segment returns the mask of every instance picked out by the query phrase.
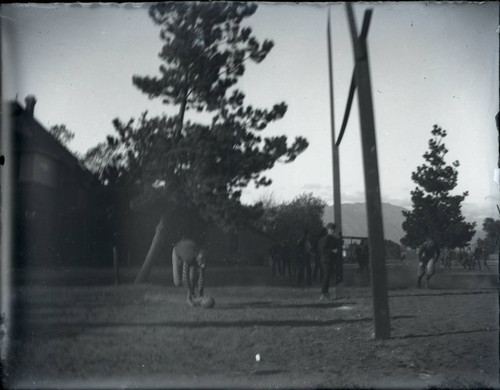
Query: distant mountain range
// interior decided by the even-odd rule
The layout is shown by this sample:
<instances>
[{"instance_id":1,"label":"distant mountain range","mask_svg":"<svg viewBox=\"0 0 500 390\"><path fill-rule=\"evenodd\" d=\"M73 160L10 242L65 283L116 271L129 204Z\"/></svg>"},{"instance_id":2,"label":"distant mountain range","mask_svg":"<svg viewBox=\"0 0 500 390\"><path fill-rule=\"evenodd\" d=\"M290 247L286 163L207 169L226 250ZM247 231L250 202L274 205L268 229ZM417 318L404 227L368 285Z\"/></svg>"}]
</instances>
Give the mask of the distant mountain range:
<instances>
[{"instance_id":1,"label":"distant mountain range","mask_svg":"<svg viewBox=\"0 0 500 390\"><path fill-rule=\"evenodd\" d=\"M346 203L342 205L342 232L344 236L356 236L367 237L367 223L366 208L364 203ZM401 225L405 219L402 213L405 208L393 205L389 203L382 203L382 207L384 230L384 237L399 244L401 238L405 235ZM491 205L476 205L464 203L462 208L463 214L468 222L476 222L476 234L472 241L473 244L479 238L483 238L485 235L481 228L485 217L490 216L495 219L500 219L494 212L497 210L491 210ZM323 218L325 224L333 221L333 205L329 205L325 207Z\"/></svg>"},{"instance_id":2,"label":"distant mountain range","mask_svg":"<svg viewBox=\"0 0 500 390\"><path fill-rule=\"evenodd\" d=\"M354 236L367 237L367 223L366 208L364 203L347 203L342 205L342 232L344 236ZM402 212L404 208L387 203L383 203L382 206L384 230L384 234L385 238L393 241L399 243L401 238L405 235L401 226L404 220ZM330 205L325 208L323 219L325 224L333 221L333 205Z\"/></svg>"}]
</instances>

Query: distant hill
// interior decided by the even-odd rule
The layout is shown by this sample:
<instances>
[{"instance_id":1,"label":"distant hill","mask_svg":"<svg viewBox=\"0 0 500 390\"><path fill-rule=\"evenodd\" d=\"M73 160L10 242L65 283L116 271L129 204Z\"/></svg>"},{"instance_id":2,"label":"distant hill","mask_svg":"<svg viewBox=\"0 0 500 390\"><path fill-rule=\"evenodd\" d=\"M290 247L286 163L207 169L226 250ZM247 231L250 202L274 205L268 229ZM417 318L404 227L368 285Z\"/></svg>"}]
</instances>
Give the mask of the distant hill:
<instances>
[{"instance_id":1,"label":"distant hill","mask_svg":"<svg viewBox=\"0 0 500 390\"><path fill-rule=\"evenodd\" d=\"M474 204L466 202L462 203L462 211L465 218L467 222L476 222L476 234L472 241L473 244L478 238L483 238L487 235L483 230L482 226L485 219L489 217L496 220L500 219L499 213L496 208L496 203L492 202L486 202L478 204Z\"/></svg>"},{"instance_id":2,"label":"distant hill","mask_svg":"<svg viewBox=\"0 0 500 390\"><path fill-rule=\"evenodd\" d=\"M342 214L343 236L367 236L367 224L365 203L347 203L342 205ZM404 220L402 213L405 208L386 203L382 203L383 212L384 232L385 238L393 241L399 244L401 238L405 235L401 226ZM485 234L482 230L482 223L486 217L491 217L495 219L500 219L497 212L495 204L481 204L479 205L464 203L462 208L465 219L469 222L476 222L476 234L470 243L474 244L477 238L484 238ZM333 206L330 205L325 208L323 219L325 224L333 221Z\"/></svg>"},{"instance_id":3,"label":"distant hill","mask_svg":"<svg viewBox=\"0 0 500 390\"><path fill-rule=\"evenodd\" d=\"M366 208L364 203L347 203L342 205L342 232L344 236L360 236L367 237L367 225ZM405 235L401 226L404 220L402 213L404 208L387 203L382 203L383 212L384 234L385 238L400 244L400 239ZM333 221L333 205L330 205L325 208L323 219L325 224Z\"/></svg>"}]
</instances>

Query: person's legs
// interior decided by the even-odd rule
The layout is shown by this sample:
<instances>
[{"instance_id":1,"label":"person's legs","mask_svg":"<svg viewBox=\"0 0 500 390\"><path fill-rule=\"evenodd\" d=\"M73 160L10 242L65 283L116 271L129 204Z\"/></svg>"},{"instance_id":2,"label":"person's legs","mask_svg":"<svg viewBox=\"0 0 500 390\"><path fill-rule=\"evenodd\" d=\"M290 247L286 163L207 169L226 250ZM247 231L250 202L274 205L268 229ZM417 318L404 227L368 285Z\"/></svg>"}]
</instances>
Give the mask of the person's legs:
<instances>
[{"instance_id":1,"label":"person's legs","mask_svg":"<svg viewBox=\"0 0 500 390\"><path fill-rule=\"evenodd\" d=\"M173 249L172 254L172 267L173 281L175 286L178 287L182 285L183 261L177 256L175 249Z\"/></svg>"},{"instance_id":2,"label":"person's legs","mask_svg":"<svg viewBox=\"0 0 500 390\"><path fill-rule=\"evenodd\" d=\"M323 270L324 271L323 278L322 288L321 293L322 291L322 296L326 296L328 295L330 279L331 277L331 263L328 261L324 261L326 262L322 262Z\"/></svg>"},{"instance_id":3,"label":"person's legs","mask_svg":"<svg viewBox=\"0 0 500 390\"><path fill-rule=\"evenodd\" d=\"M316 281L318 274L321 275L322 273L321 265L319 260L315 255L314 262L314 266L313 275L313 280Z\"/></svg>"},{"instance_id":4,"label":"person's legs","mask_svg":"<svg viewBox=\"0 0 500 390\"><path fill-rule=\"evenodd\" d=\"M189 272L190 283L192 287L193 295L193 297L195 297L199 296L199 292L197 289L197 282L199 274L198 273L199 271L196 266L191 266Z\"/></svg>"},{"instance_id":5,"label":"person's legs","mask_svg":"<svg viewBox=\"0 0 500 390\"><path fill-rule=\"evenodd\" d=\"M417 286L419 289L421 285L421 281L425 273L426 264L422 261L420 261L419 266L418 275Z\"/></svg>"},{"instance_id":6,"label":"person's legs","mask_svg":"<svg viewBox=\"0 0 500 390\"><path fill-rule=\"evenodd\" d=\"M195 301L193 300L194 296L194 287L191 282L191 267L185 263L183 264L182 281L184 286L187 287L187 302L190 306L194 306L195 305Z\"/></svg>"},{"instance_id":7,"label":"person's legs","mask_svg":"<svg viewBox=\"0 0 500 390\"><path fill-rule=\"evenodd\" d=\"M196 285L197 275L197 270L195 266L191 266L189 271L189 275L191 286L193 286L193 292Z\"/></svg>"},{"instance_id":8,"label":"person's legs","mask_svg":"<svg viewBox=\"0 0 500 390\"><path fill-rule=\"evenodd\" d=\"M428 263L426 267L425 274L426 272L426 287L428 287L429 281L434 274L435 272L435 260L433 257Z\"/></svg>"},{"instance_id":9,"label":"person's legs","mask_svg":"<svg viewBox=\"0 0 500 390\"><path fill-rule=\"evenodd\" d=\"M318 258L319 270L319 280L322 282L324 278L324 269L319 259Z\"/></svg>"}]
</instances>

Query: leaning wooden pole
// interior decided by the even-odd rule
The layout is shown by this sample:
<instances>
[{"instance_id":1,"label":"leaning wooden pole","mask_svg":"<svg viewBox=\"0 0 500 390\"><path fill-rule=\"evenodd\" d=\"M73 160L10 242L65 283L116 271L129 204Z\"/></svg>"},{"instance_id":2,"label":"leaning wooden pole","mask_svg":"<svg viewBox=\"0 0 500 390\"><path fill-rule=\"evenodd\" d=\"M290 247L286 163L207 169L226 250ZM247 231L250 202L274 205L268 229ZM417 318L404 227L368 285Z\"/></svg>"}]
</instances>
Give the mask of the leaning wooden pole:
<instances>
[{"instance_id":1,"label":"leaning wooden pole","mask_svg":"<svg viewBox=\"0 0 500 390\"><path fill-rule=\"evenodd\" d=\"M375 339L386 339L390 337L390 320L387 287L387 275L386 271L383 224L376 143L372 97L368 55L365 36L358 39L355 21L351 3L346 3L347 16L349 22L355 57L355 67L358 90L358 99L360 118L364 169L365 187L370 254L372 295L373 303L375 331ZM365 26L369 23L372 10L368 10L365 15Z\"/></svg>"}]
</instances>

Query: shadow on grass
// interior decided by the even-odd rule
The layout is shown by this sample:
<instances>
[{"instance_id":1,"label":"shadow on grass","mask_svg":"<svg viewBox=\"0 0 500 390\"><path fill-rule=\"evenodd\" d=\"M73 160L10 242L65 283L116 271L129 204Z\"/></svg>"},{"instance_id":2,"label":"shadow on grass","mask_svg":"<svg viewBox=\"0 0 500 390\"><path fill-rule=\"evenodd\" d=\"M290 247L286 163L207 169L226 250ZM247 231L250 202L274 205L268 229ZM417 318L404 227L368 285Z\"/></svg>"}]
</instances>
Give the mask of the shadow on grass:
<instances>
[{"instance_id":1,"label":"shadow on grass","mask_svg":"<svg viewBox=\"0 0 500 390\"><path fill-rule=\"evenodd\" d=\"M390 293L389 298L400 297L409 297L430 296L428 297L437 296L437 297L442 296L465 295L491 294L497 294L499 290L495 289L490 289L492 290L484 291L472 291L468 292L464 291L456 292L434 293L421 293L411 294L413 293L405 294L391 294Z\"/></svg>"},{"instance_id":2,"label":"shadow on grass","mask_svg":"<svg viewBox=\"0 0 500 390\"><path fill-rule=\"evenodd\" d=\"M361 323L374 321L372 317L363 317L365 318L347 319L321 320L256 320L234 321L202 321L196 322L180 321L158 322L116 322L98 323L86 322L72 323L52 321L31 321L27 324L29 329L36 329L35 337L71 337L85 330L94 329L121 328L136 328L147 327L170 328L188 329L211 328L236 328L259 327L292 327L296 328L305 327L325 327L337 325ZM407 319L416 318L413 316L406 316L393 316L390 320ZM30 331L29 336L34 335Z\"/></svg>"},{"instance_id":3,"label":"shadow on grass","mask_svg":"<svg viewBox=\"0 0 500 390\"><path fill-rule=\"evenodd\" d=\"M411 334L402 336L392 337L390 338L393 339L399 339L399 340L415 338L420 338L437 337L449 335L460 335L476 333L492 332L498 332L499 329L493 329L494 328L487 330L488 329L466 330L455 331L447 332L436 333L424 334L417 334L415 335Z\"/></svg>"},{"instance_id":4,"label":"shadow on grass","mask_svg":"<svg viewBox=\"0 0 500 390\"><path fill-rule=\"evenodd\" d=\"M272 375L279 374L287 372L288 371L277 369L269 369L265 370L260 370L252 372L252 375L258 375L256 376L265 375Z\"/></svg>"},{"instance_id":5,"label":"shadow on grass","mask_svg":"<svg viewBox=\"0 0 500 390\"><path fill-rule=\"evenodd\" d=\"M318 303L289 304L282 304L274 302L266 301L256 301L252 302L230 303L217 306L217 310L224 310L251 309L257 308L260 309L284 309L295 308L299 309L316 308L324 308L324 309L341 307L347 305L355 305L357 302L340 302Z\"/></svg>"}]
</instances>

